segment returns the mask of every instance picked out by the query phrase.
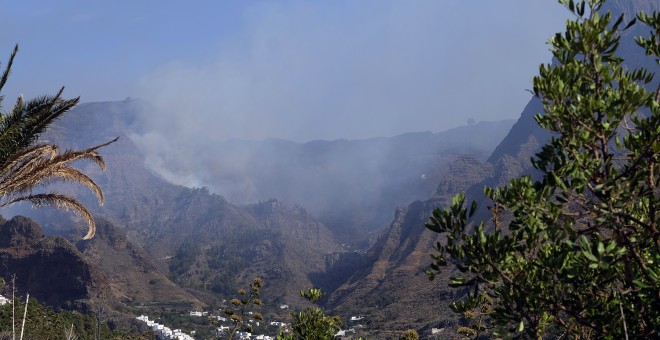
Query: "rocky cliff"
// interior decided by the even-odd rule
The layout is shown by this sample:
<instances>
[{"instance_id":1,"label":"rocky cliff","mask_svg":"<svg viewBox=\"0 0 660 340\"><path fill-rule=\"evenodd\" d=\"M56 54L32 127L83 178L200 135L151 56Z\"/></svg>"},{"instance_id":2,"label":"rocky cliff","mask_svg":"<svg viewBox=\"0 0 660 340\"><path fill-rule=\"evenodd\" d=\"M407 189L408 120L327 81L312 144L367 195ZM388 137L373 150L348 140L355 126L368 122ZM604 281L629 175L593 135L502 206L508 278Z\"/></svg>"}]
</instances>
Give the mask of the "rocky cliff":
<instances>
[{"instance_id":1,"label":"rocky cliff","mask_svg":"<svg viewBox=\"0 0 660 340\"><path fill-rule=\"evenodd\" d=\"M32 297L43 303L58 308L83 308L86 301L108 295L110 289L107 278L101 269L90 261L65 239L58 236L45 236L38 224L28 218L17 216L8 221L0 217L0 276L9 284L15 274L17 293L23 297L27 292Z\"/></svg>"},{"instance_id":2,"label":"rocky cliff","mask_svg":"<svg viewBox=\"0 0 660 340\"><path fill-rule=\"evenodd\" d=\"M419 326L432 324L436 327L454 326L459 321L449 311L449 303L460 296L462 292L449 288L447 279L442 277L430 283L423 271L429 266L431 249L438 240L437 235L427 230L423 227L434 208L449 205L454 192L468 190L472 184L482 182L495 174L493 165L468 156L460 156L452 163L449 171L441 182L434 197L425 201L416 201L406 207L399 208L389 229L383 233L375 244L365 255L361 266L354 268L353 274L331 296L328 303L335 313L343 315L368 315L370 336L380 338L393 337L413 325Z\"/></svg>"}]
</instances>

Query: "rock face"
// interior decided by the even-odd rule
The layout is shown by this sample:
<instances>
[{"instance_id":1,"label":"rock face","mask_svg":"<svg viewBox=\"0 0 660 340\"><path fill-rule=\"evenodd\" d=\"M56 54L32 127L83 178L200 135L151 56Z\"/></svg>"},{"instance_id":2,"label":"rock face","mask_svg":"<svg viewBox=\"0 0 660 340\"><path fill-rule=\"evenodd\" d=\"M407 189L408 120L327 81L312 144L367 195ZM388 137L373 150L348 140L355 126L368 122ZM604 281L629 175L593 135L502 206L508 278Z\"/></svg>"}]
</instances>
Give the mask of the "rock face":
<instances>
[{"instance_id":1,"label":"rock face","mask_svg":"<svg viewBox=\"0 0 660 340\"><path fill-rule=\"evenodd\" d=\"M360 266L354 269L353 274L330 296L328 303L335 313L342 315L369 315L371 333L369 337L382 338L395 337L411 325L420 325L446 326L455 325L458 321L449 311L448 303L462 294L448 287L446 278L440 278L431 283L423 272L430 263L429 253L438 240L438 236L422 227L435 208L448 205L456 190L467 191L473 183L481 183L494 174L494 167L490 164L468 156L461 156L450 166L450 170L440 184L434 197L425 201L416 201L406 207L399 208L389 229L383 233L373 247L368 251ZM447 311L438 315L438 310Z\"/></svg>"},{"instance_id":2,"label":"rock face","mask_svg":"<svg viewBox=\"0 0 660 340\"><path fill-rule=\"evenodd\" d=\"M186 303L193 309L200 307L204 304L196 297L177 286L161 273L157 269L143 249L138 245L129 241L125 231L102 218L96 218L97 230L95 237L90 240L81 240L76 243L77 248L85 258L96 265L105 273L109 286L109 295L115 301L131 305L139 304L143 302L160 303L178 301ZM111 301L110 305L118 306Z\"/></svg>"},{"instance_id":3,"label":"rock face","mask_svg":"<svg viewBox=\"0 0 660 340\"><path fill-rule=\"evenodd\" d=\"M323 284L315 280L316 274L326 271L326 258L332 254L346 252L335 240L331 231L324 225L315 219L301 207L289 205L273 199L268 201L248 206L244 209L253 216L268 230L275 233L275 237L262 241L259 247L253 247L248 256L257 261L250 261L250 267L254 266L266 274L262 277L270 278L271 286L267 289L288 301L299 301L299 291L312 287L318 287ZM274 263L279 269L279 273L269 273L272 269Z\"/></svg>"},{"instance_id":4,"label":"rock face","mask_svg":"<svg viewBox=\"0 0 660 340\"><path fill-rule=\"evenodd\" d=\"M441 196L452 195L459 192L463 192L470 188L473 184L481 181L487 178L491 178L494 174L493 166L489 163L481 161L471 156L464 155L458 157L451 165L449 171L442 180L439 185L436 192L436 196Z\"/></svg>"},{"instance_id":5,"label":"rock face","mask_svg":"<svg viewBox=\"0 0 660 340\"><path fill-rule=\"evenodd\" d=\"M38 224L28 218L17 216L8 221L0 218L0 274L8 284L14 274L16 278L16 287L20 295L27 293L42 302L57 308L80 308L83 301L101 296L107 296L109 289L107 281L103 272L84 257L78 250L62 237L56 236L44 236Z\"/></svg>"}]
</instances>

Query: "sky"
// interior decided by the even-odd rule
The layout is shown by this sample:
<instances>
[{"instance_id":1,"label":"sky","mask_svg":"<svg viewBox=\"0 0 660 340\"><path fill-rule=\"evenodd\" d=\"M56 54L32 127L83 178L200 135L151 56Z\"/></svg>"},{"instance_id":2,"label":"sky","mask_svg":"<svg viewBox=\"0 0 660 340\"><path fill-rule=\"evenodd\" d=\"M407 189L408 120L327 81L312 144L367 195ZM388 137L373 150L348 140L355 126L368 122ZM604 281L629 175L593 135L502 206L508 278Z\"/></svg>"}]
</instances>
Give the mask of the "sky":
<instances>
[{"instance_id":1,"label":"sky","mask_svg":"<svg viewBox=\"0 0 660 340\"><path fill-rule=\"evenodd\" d=\"M282 1L206 1L86 0L36 1L2 1L3 17L0 21L0 59L4 65L15 43L21 45L10 79L4 90L6 108L19 93L28 97L55 92L66 85L65 97L81 96L83 102L121 100L129 97L147 100L155 110L143 113L142 121L158 138L184 141L198 135L210 140L282 138L300 142L318 139L356 139L395 135L412 131L441 131L465 124L469 118L478 121L517 118L530 98L531 79L538 71L538 65L551 61L546 42L552 34L562 30L568 12L553 0L530 0Z\"/></svg>"}]
</instances>

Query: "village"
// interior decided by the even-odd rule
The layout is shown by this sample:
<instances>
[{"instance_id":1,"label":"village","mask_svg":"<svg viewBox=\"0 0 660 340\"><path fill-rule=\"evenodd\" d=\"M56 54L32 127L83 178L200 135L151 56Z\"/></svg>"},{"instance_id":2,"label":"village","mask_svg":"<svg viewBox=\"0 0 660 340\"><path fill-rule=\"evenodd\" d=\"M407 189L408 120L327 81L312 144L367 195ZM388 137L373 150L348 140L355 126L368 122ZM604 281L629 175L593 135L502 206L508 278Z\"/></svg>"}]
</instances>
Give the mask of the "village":
<instances>
[{"instance_id":1,"label":"village","mask_svg":"<svg viewBox=\"0 0 660 340\"><path fill-rule=\"evenodd\" d=\"M274 340L277 334L291 332L291 324L283 321L261 321L251 318L254 312L247 312L248 317L247 322L251 329L261 331L259 334L242 330L237 330L232 338L242 340ZM180 329L174 329L150 319L145 315L141 315L135 318L145 323L156 335L158 340L191 340L195 339L195 331L191 331L190 334L186 334ZM232 320L224 316L214 315L206 311L189 311L188 316L192 318L207 318L215 328L213 335L220 339L227 338L232 330L234 324ZM363 316L351 316L348 320L348 324L349 328L338 331L335 336L336 339L352 339L359 329L363 329L366 327L361 323L366 318ZM280 305L278 309L285 310L289 309L288 305ZM266 330L270 335L263 334Z\"/></svg>"}]
</instances>

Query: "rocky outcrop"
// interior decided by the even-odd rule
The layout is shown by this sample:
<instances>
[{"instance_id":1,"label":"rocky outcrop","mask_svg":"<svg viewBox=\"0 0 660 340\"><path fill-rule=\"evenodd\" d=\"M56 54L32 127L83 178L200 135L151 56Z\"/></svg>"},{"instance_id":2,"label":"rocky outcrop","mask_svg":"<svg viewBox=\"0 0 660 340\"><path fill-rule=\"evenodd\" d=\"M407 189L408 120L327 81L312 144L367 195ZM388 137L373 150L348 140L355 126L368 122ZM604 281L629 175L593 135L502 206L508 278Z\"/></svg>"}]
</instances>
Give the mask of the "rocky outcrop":
<instances>
[{"instance_id":1,"label":"rocky outcrop","mask_svg":"<svg viewBox=\"0 0 660 340\"><path fill-rule=\"evenodd\" d=\"M272 199L265 202L247 206L244 209L269 231L275 234L270 240L264 240L259 250L268 256L251 256L257 261L250 261L250 266L264 266L262 272L269 273L266 269L274 264L280 267L280 272L287 275L271 275L269 284L272 288L272 292L286 301L299 301L299 291L312 287L326 287L323 283L319 284L317 277L318 273L323 273L326 269L326 258L332 254L341 253L345 251L335 240L333 233L323 224L314 218L303 208ZM272 244L276 247L267 251L267 246Z\"/></svg>"},{"instance_id":2,"label":"rocky outcrop","mask_svg":"<svg viewBox=\"0 0 660 340\"><path fill-rule=\"evenodd\" d=\"M303 242L312 249L316 249L322 252L327 253L338 250L337 243L332 232L324 225L313 217L303 208L296 205L292 205L273 199L264 202L244 207L246 211L253 216L268 229L276 231L280 233L282 237L289 238L298 242Z\"/></svg>"},{"instance_id":3,"label":"rocky outcrop","mask_svg":"<svg viewBox=\"0 0 660 340\"><path fill-rule=\"evenodd\" d=\"M438 318L436 311L440 309L449 310L448 303L462 293L448 288L446 278L441 278L430 284L423 272L430 264L429 254L433 251L433 247L439 240L438 235L423 228L434 208L447 206L455 193L467 191L475 185L495 176L495 168L490 164L469 156L460 156L450 165L450 169L442 180L434 197L425 201L416 201L405 207L398 208L395 217L388 230L382 234L373 247L365 254L363 262L355 268L344 284L337 288L328 300L328 304L339 315L367 315L371 323L371 328L381 330L370 335L379 338L384 338L405 330L411 323L422 324L434 323ZM457 319L449 312L443 314L443 326L456 324ZM386 329L393 333L382 332Z\"/></svg>"},{"instance_id":4,"label":"rocky outcrop","mask_svg":"<svg viewBox=\"0 0 660 340\"><path fill-rule=\"evenodd\" d=\"M98 266L105 274L107 278L111 300L132 305L139 304L144 302L159 303L178 301L187 303L193 308L198 308L203 305L196 297L177 286L161 273L157 269L147 254L140 246L129 241L124 230L101 218L97 218L97 231L95 237L90 240L81 240L76 243L77 249L91 262Z\"/></svg>"},{"instance_id":5,"label":"rocky outcrop","mask_svg":"<svg viewBox=\"0 0 660 340\"><path fill-rule=\"evenodd\" d=\"M464 192L476 183L492 177L494 174L493 166L489 163L481 161L472 156L466 155L462 155L452 162L448 172L440 183L436 192L436 196L454 195L455 193Z\"/></svg>"},{"instance_id":6,"label":"rocky outcrop","mask_svg":"<svg viewBox=\"0 0 660 340\"><path fill-rule=\"evenodd\" d=\"M80 308L82 303L86 300L103 296L108 296L109 288L106 277L100 269L85 258L76 248L63 238L58 236L45 236L38 224L28 218L17 216L8 221L0 219L0 275L9 283L13 274L16 278L16 287L21 296L27 293L41 302L57 308Z\"/></svg>"}]
</instances>

